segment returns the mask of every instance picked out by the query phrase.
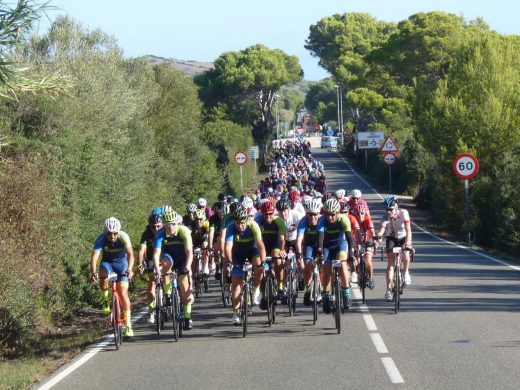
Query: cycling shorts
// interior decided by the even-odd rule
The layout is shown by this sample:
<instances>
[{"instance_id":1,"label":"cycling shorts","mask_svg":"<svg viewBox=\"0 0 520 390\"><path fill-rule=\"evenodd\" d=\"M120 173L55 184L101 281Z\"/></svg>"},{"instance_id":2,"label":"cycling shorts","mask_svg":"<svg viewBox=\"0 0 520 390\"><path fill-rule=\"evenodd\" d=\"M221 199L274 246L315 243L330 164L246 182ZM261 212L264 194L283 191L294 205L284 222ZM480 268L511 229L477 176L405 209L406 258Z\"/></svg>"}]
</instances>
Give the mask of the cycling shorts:
<instances>
[{"instance_id":1,"label":"cycling shorts","mask_svg":"<svg viewBox=\"0 0 520 390\"><path fill-rule=\"evenodd\" d=\"M348 244L346 240L342 240L336 245L323 248L323 256L324 264L331 265L333 259L337 259L341 256L346 258L348 250Z\"/></svg>"},{"instance_id":2,"label":"cycling shorts","mask_svg":"<svg viewBox=\"0 0 520 390\"><path fill-rule=\"evenodd\" d=\"M246 254L242 254L238 256L233 255L232 264L233 264L233 268L231 272L231 276L243 276L244 274L242 267L245 262L246 259L249 259L251 263L254 260L259 257L259 253L257 248L255 248L251 250Z\"/></svg>"},{"instance_id":3,"label":"cycling shorts","mask_svg":"<svg viewBox=\"0 0 520 390\"><path fill-rule=\"evenodd\" d=\"M109 273L114 272L118 275L117 282L129 282L128 276L126 274L128 270L128 261L126 257L118 259L116 259L110 262L102 262L100 265L100 270L105 270Z\"/></svg>"},{"instance_id":4,"label":"cycling shorts","mask_svg":"<svg viewBox=\"0 0 520 390\"><path fill-rule=\"evenodd\" d=\"M304 246L303 252L303 256L305 263L311 263L313 258L315 258L317 255L317 245L311 245L307 246Z\"/></svg>"},{"instance_id":5,"label":"cycling shorts","mask_svg":"<svg viewBox=\"0 0 520 390\"><path fill-rule=\"evenodd\" d=\"M167 253L163 253L162 255L161 253L161 260L165 259L171 262L172 264L172 268L176 270L179 275L183 275L188 273L184 270L186 270L186 259L180 259L174 260L171 255Z\"/></svg>"},{"instance_id":6,"label":"cycling shorts","mask_svg":"<svg viewBox=\"0 0 520 390\"><path fill-rule=\"evenodd\" d=\"M392 249L395 247L402 247L405 243L406 237L404 237L400 239L398 239L394 237L386 237L386 250L387 254L390 253L392 253Z\"/></svg>"}]
</instances>

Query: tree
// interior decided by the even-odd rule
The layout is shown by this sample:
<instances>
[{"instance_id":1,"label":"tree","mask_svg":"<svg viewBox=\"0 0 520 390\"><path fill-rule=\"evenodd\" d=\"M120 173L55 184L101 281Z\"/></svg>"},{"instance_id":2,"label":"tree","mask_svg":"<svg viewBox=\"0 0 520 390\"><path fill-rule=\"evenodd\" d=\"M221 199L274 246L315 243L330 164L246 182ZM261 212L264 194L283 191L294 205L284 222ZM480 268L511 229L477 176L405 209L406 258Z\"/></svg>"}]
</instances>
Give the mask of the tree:
<instances>
[{"instance_id":1,"label":"tree","mask_svg":"<svg viewBox=\"0 0 520 390\"><path fill-rule=\"evenodd\" d=\"M232 120L240 124L253 126L253 135L256 141L262 144L266 142L275 121L272 113L275 94L283 85L300 80L303 76L303 72L296 56L291 56L278 49L270 49L263 45L259 44L237 52L227 52L218 57L214 63L215 68L206 72L195 79L200 88L200 95L206 106L210 110L219 104L226 104L228 113Z\"/></svg>"}]
</instances>

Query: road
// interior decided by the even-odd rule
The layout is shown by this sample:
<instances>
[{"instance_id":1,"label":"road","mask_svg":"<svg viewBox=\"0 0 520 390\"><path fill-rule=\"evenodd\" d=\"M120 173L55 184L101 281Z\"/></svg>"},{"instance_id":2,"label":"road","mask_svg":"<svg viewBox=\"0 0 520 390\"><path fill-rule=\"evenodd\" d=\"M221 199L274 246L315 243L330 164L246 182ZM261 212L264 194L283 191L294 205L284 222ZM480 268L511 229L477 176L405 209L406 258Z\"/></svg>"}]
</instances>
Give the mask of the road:
<instances>
[{"instance_id":1,"label":"road","mask_svg":"<svg viewBox=\"0 0 520 390\"><path fill-rule=\"evenodd\" d=\"M342 332L339 336L334 328L333 317L320 312L317 325L313 327L310 308L305 308L299 299L296 315L291 319L283 306L273 327L267 327L265 313L257 309L252 318L248 338L241 338L241 328L233 327L231 312L222 307L215 281L209 294L199 299L193 309L194 327L178 342L173 342L169 326L159 337L143 318L135 324L135 337L118 351L111 345L93 346L84 354L49 378L40 388L69 389L118 388L169 388L262 389L280 387L287 389L327 388L332 389L360 388L379 389L477 389L486 388L517 389L520 382L519 267L510 266L436 238L414 226L413 239L417 254L411 269L412 285L406 288L402 300L401 312L393 314L393 304L383 300L386 262L375 261L376 290L367 292L366 305L362 305L355 289L352 309L342 317ZM382 199L335 153L317 149L312 152L325 166L330 190L359 188L370 205L374 221L378 222L382 214Z\"/></svg>"}]
</instances>

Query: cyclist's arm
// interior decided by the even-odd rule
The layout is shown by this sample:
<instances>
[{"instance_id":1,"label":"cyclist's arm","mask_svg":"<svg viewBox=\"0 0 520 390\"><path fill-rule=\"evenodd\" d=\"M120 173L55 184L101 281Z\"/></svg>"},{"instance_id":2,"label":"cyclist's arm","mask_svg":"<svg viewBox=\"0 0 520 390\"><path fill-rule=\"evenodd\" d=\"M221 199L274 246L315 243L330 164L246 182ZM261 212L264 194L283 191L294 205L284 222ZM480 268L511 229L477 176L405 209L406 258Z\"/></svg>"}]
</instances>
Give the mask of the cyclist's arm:
<instances>
[{"instance_id":1,"label":"cyclist's arm","mask_svg":"<svg viewBox=\"0 0 520 390\"><path fill-rule=\"evenodd\" d=\"M147 245L146 243L142 243L139 248L138 253L138 267L143 267L145 256L147 249Z\"/></svg>"},{"instance_id":2,"label":"cyclist's arm","mask_svg":"<svg viewBox=\"0 0 520 390\"><path fill-rule=\"evenodd\" d=\"M178 229L179 229L178 233L179 235L183 240L185 250L186 258L186 271L191 274L191 268L193 260L193 243L191 234L189 229L183 226L179 226Z\"/></svg>"},{"instance_id":3,"label":"cyclist's arm","mask_svg":"<svg viewBox=\"0 0 520 390\"><path fill-rule=\"evenodd\" d=\"M99 258L101 252L95 249L94 249L91 256L91 273L92 275L96 274L97 270L97 261Z\"/></svg>"},{"instance_id":4,"label":"cyclist's arm","mask_svg":"<svg viewBox=\"0 0 520 390\"><path fill-rule=\"evenodd\" d=\"M264 263L266 259L266 251L265 246L263 240L259 240L257 241L256 242L257 246L260 257L261 264L262 263Z\"/></svg>"},{"instance_id":5,"label":"cyclist's arm","mask_svg":"<svg viewBox=\"0 0 520 390\"><path fill-rule=\"evenodd\" d=\"M409 220L406 224L405 222L406 234L405 246L410 247L412 246L412 234L411 223Z\"/></svg>"},{"instance_id":6,"label":"cyclist's arm","mask_svg":"<svg viewBox=\"0 0 520 390\"><path fill-rule=\"evenodd\" d=\"M302 246L304 235L298 232L296 242L296 248L295 248L297 256L302 256Z\"/></svg>"},{"instance_id":7,"label":"cyclist's arm","mask_svg":"<svg viewBox=\"0 0 520 390\"><path fill-rule=\"evenodd\" d=\"M214 226L210 226L209 231L208 246L210 250L212 249L214 240L215 233L215 229Z\"/></svg>"}]
</instances>

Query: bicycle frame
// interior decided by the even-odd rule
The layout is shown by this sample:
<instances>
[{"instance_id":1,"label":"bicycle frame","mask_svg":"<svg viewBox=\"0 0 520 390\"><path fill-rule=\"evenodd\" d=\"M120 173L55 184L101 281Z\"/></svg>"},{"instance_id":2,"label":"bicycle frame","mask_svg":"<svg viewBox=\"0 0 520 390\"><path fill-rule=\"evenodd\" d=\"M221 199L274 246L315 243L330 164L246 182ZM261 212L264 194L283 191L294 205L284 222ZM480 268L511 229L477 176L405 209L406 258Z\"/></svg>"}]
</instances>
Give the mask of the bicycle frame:
<instances>
[{"instance_id":1,"label":"bicycle frame","mask_svg":"<svg viewBox=\"0 0 520 390\"><path fill-rule=\"evenodd\" d=\"M320 284L321 286L320 277L321 259L314 257L312 260L313 271L312 272L312 277L311 292L312 296L313 316L313 325L315 325L317 321L318 317L318 298L321 293Z\"/></svg>"},{"instance_id":2,"label":"bicycle frame","mask_svg":"<svg viewBox=\"0 0 520 390\"><path fill-rule=\"evenodd\" d=\"M252 303L250 291L251 291L251 286L252 272L253 266L247 259L242 268L243 273L244 271L244 277L242 283L242 287L240 309L240 314L243 330L243 337L246 337L247 333L247 329L248 317L252 311Z\"/></svg>"},{"instance_id":3,"label":"bicycle frame","mask_svg":"<svg viewBox=\"0 0 520 390\"><path fill-rule=\"evenodd\" d=\"M402 254L402 247L393 247L394 259L394 265L393 288L393 295L395 307L394 310L396 315L400 307L400 297L403 293L404 285L402 271L401 272L402 260L401 256Z\"/></svg>"},{"instance_id":4,"label":"bicycle frame","mask_svg":"<svg viewBox=\"0 0 520 390\"><path fill-rule=\"evenodd\" d=\"M294 252L290 252L287 257L286 278L286 282L288 298L289 313L290 317L295 312L296 304L296 300L298 296L298 270L295 253Z\"/></svg>"},{"instance_id":5,"label":"bicycle frame","mask_svg":"<svg viewBox=\"0 0 520 390\"><path fill-rule=\"evenodd\" d=\"M332 312L335 318L335 323L338 335L341 331L341 313L343 310L341 302L342 298L340 288L341 282L340 277L341 263L347 260L342 260L332 259L332 273L331 278L332 288L334 300L334 304Z\"/></svg>"},{"instance_id":6,"label":"bicycle frame","mask_svg":"<svg viewBox=\"0 0 520 390\"><path fill-rule=\"evenodd\" d=\"M276 278L274 272L274 266L272 257L266 257L264 268L265 294L265 298L267 302L267 309L268 325L271 326L275 322L276 316L276 301L277 293Z\"/></svg>"},{"instance_id":7,"label":"bicycle frame","mask_svg":"<svg viewBox=\"0 0 520 390\"><path fill-rule=\"evenodd\" d=\"M111 283L112 299L112 306L110 318L111 323L113 327L114 334L114 338L116 349L119 349L119 347L122 343L123 336L124 316L122 305L122 300L117 289L117 282L118 274L113 272L108 274L108 279Z\"/></svg>"}]
</instances>

